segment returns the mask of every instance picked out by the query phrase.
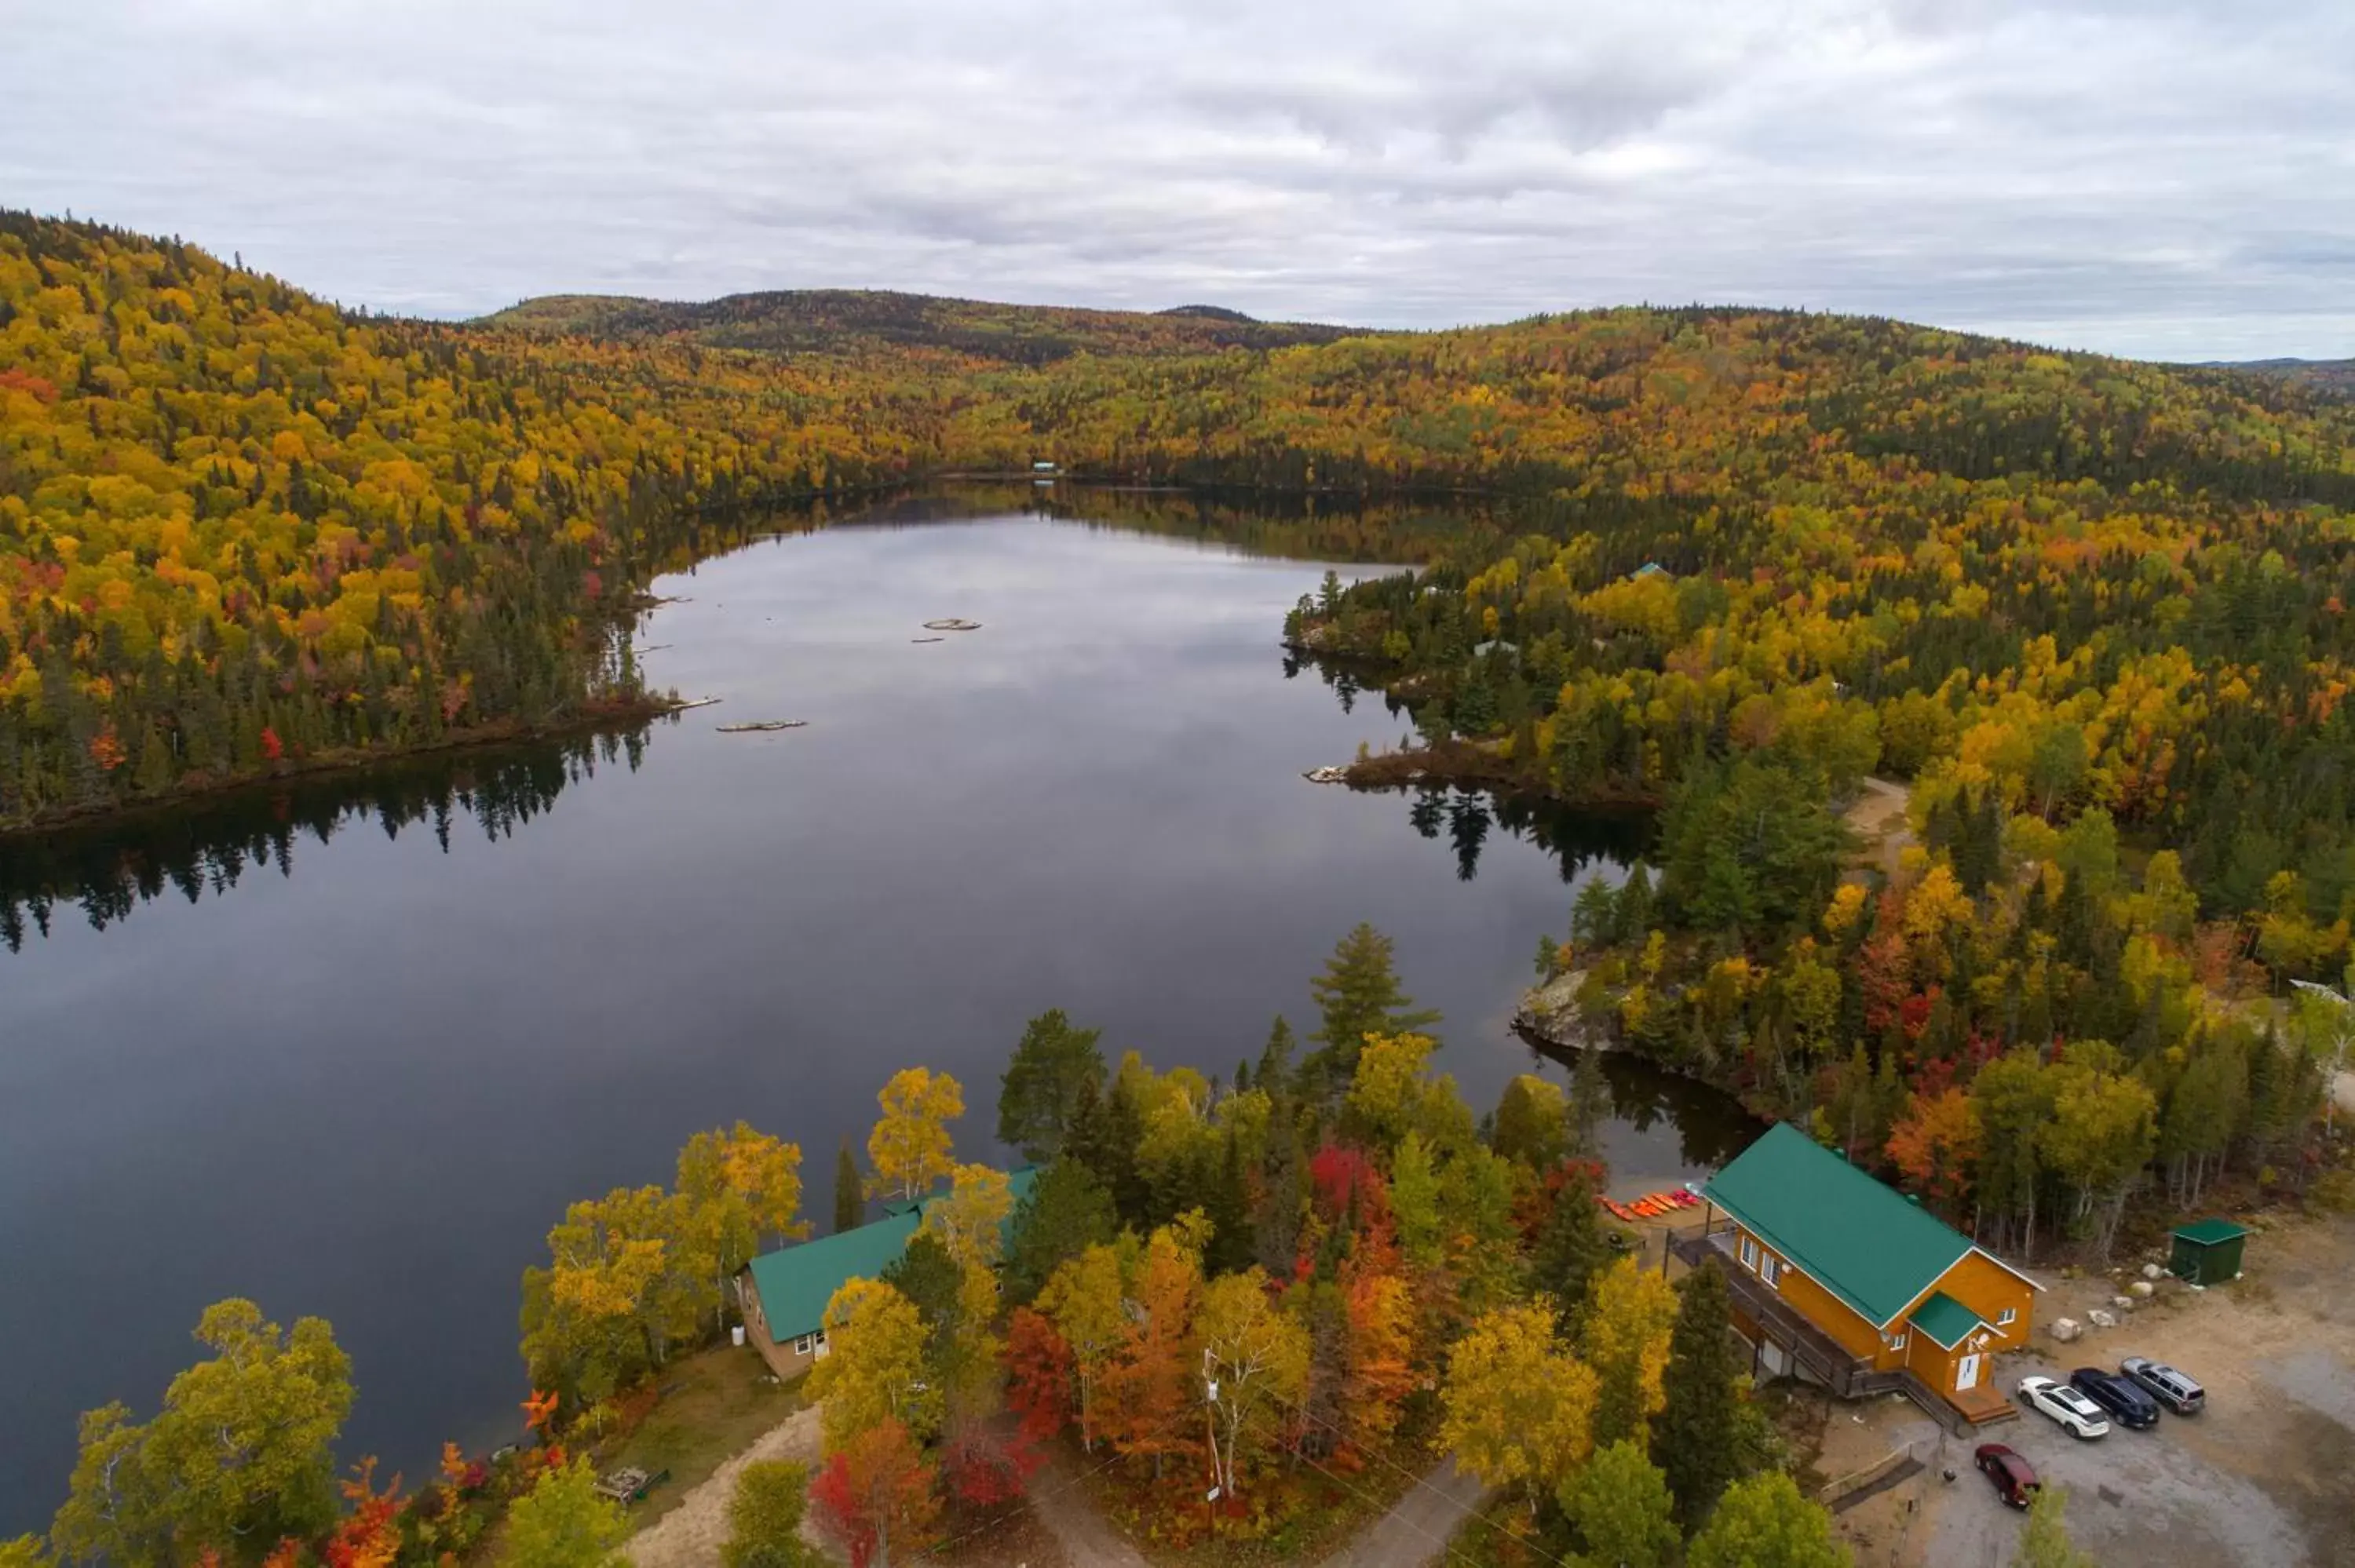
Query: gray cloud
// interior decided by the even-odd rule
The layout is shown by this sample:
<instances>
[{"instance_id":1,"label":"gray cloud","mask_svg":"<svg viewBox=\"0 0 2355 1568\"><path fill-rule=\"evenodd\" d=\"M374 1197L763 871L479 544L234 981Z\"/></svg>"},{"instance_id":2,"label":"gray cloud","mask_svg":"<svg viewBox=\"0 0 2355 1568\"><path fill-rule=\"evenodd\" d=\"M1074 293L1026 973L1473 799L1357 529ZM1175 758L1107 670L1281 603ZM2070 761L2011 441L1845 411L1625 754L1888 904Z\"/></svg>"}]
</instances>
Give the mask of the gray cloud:
<instances>
[{"instance_id":1,"label":"gray cloud","mask_svg":"<svg viewBox=\"0 0 2355 1568\"><path fill-rule=\"evenodd\" d=\"M1291 4L1160 0L1116 7L1054 0L868 0L854 6L728 0L0 0L0 201L185 235L350 303L461 316L549 291L626 291L684 299L758 288L858 285L1137 308L1209 300L1265 314L1424 327L1593 304L1700 299L1866 311L2162 358L2355 353L2355 11L2336 0L1482 0Z\"/></svg>"}]
</instances>

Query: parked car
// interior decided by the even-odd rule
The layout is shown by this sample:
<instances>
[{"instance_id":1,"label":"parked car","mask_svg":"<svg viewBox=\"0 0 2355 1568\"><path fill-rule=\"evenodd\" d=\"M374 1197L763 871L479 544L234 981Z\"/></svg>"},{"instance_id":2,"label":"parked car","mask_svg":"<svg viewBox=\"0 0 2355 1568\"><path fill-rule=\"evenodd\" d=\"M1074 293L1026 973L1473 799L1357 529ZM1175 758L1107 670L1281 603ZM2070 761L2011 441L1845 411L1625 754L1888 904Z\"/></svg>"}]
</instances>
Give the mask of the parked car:
<instances>
[{"instance_id":1,"label":"parked car","mask_svg":"<svg viewBox=\"0 0 2355 1568\"><path fill-rule=\"evenodd\" d=\"M2196 1414L2204 1407L2204 1389L2187 1374L2169 1364L2139 1357L2128 1357L2120 1362L2120 1372L2178 1416Z\"/></svg>"},{"instance_id":2,"label":"parked car","mask_svg":"<svg viewBox=\"0 0 2355 1568\"><path fill-rule=\"evenodd\" d=\"M2070 1385L2096 1404L2119 1425L2137 1431L2156 1427L2159 1418L2159 1407L2156 1400L2128 1377L2093 1366L2074 1370L2070 1376Z\"/></svg>"},{"instance_id":3,"label":"parked car","mask_svg":"<svg viewBox=\"0 0 2355 1568\"><path fill-rule=\"evenodd\" d=\"M2021 1379L2018 1393L2024 1403L2083 1440L2098 1439L2107 1435L2111 1427L2101 1408L2074 1388L2045 1376L2033 1375Z\"/></svg>"},{"instance_id":4,"label":"parked car","mask_svg":"<svg viewBox=\"0 0 2355 1568\"><path fill-rule=\"evenodd\" d=\"M1988 1478L2005 1504L2022 1510L2029 1508L2041 1488L2041 1482L2030 1462L2006 1445L1992 1443L1979 1446L1975 1451L1975 1465Z\"/></svg>"}]
</instances>

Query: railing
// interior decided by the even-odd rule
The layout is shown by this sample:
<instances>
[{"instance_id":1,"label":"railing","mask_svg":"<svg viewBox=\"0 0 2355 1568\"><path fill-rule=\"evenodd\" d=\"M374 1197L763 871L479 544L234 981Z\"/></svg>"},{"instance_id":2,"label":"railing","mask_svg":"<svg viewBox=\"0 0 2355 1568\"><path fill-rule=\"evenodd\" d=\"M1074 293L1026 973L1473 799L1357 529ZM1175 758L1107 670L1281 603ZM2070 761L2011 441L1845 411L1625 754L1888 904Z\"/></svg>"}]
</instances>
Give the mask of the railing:
<instances>
[{"instance_id":1,"label":"railing","mask_svg":"<svg viewBox=\"0 0 2355 1568\"><path fill-rule=\"evenodd\" d=\"M1816 1493L1816 1501L1837 1513L1851 1499L1862 1500L1859 1494L1867 1494L1909 1466L1915 1471L1924 1467L1929 1443L1920 1438L1893 1449L1873 1464L1828 1483Z\"/></svg>"},{"instance_id":2,"label":"railing","mask_svg":"<svg viewBox=\"0 0 2355 1568\"><path fill-rule=\"evenodd\" d=\"M1962 1435L1973 1426L1969 1416L1905 1368L1874 1371L1869 1360L1854 1354L1792 1307L1781 1296L1738 1265L1734 1229L1730 1221L1668 1233L1666 1248L1692 1267L1714 1264L1723 1271L1733 1303L1758 1325L1765 1336L1837 1398L1862 1399L1891 1393L1902 1393L1950 1434Z\"/></svg>"},{"instance_id":3,"label":"railing","mask_svg":"<svg viewBox=\"0 0 2355 1568\"><path fill-rule=\"evenodd\" d=\"M1766 1337L1838 1397L1856 1397L1856 1381L1870 1374L1870 1361L1855 1354L1788 1304L1778 1293L1737 1266L1732 1231L1703 1232L1690 1250L1721 1268L1728 1282L1730 1295L1744 1313L1757 1322Z\"/></svg>"},{"instance_id":4,"label":"railing","mask_svg":"<svg viewBox=\"0 0 2355 1568\"><path fill-rule=\"evenodd\" d=\"M1734 1304L1759 1325L1765 1337L1838 1398L1857 1398L1874 1391L1863 1385L1873 1374L1868 1359L1859 1357L1792 1307L1779 1294L1737 1266L1732 1224L1671 1233L1667 1246L1691 1267L1713 1264L1721 1269Z\"/></svg>"},{"instance_id":5,"label":"railing","mask_svg":"<svg viewBox=\"0 0 2355 1568\"><path fill-rule=\"evenodd\" d=\"M1870 1372L1855 1379L1849 1397L1862 1399L1887 1393L1902 1393L1948 1433L1960 1436L1971 1425L1962 1414L1908 1370L1901 1369L1883 1372Z\"/></svg>"}]
</instances>

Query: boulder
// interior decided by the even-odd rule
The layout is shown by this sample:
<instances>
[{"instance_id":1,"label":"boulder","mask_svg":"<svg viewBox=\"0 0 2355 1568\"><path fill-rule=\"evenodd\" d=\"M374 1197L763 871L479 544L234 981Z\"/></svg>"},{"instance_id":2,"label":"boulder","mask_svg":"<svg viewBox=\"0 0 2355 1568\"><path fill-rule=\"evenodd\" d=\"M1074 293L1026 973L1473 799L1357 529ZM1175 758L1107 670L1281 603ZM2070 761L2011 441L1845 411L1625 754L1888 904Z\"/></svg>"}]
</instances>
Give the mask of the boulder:
<instances>
[{"instance_id":1,"label":"boulder","mask_svg":"<svg viewBox=\"0 0 2355 1568\"><path fill-rule=\"evenodd\" d=\"M2109 1329L2117 1327L2118 1319L2115 1314L2099 1308L2089 1309L2087 1316L2088 1322L2095 1328Z\"/></svg>"},{"instance_id":2,"label":"boulder","mask_svg":"<svg viewBox=\"0 0 2355 1568\"><path fill-rule=\"evenodd\" d=\"M2134 1297L2122 1295L2112 1298L2112 1305L2121 1312L2129 1312L2134 1308L2136 1302Z\"/></svg>"},{"instance_id":3,"label":"boulder","mask_svg":"<svg viewBox=\"0 0 2355 1568\"><path fill-rule=\"evenodd\" d=\"M1621 1046L1607 1025L1589 1025L1579 1005L1579 996L1589 977L1586 969L1576 969L1525 993L1513 1021L1513 1028L1559 1049L1615 1051Z\"/></svg>"},{"instance_id":4,"label":"boulder","mask_svg":"<svg viewBox=\"0 0 2355 1568\"><path fill-rule=\"evenodd\" d=\"M2158 1263L2145 1264L2141 1271L2143 1277L2146 1280L2156 1281L2162 1277L2165 1271Z\"/></svg>"},{"instance_id":5,"label":"boulder","mask_svg":"<svg viewBox=\"0 0 2355 1568\"><path fill-rule=\"evenodd\" d=\"M2083 1333L2083 1327L2076 1319L2064 1317L2055 1319L2051 1325L2051 1333L2056 1340L2065 1343L2076 1340Z\"/></svg>"},{"instance_id":6,"label":"boulder","mask_svg":"<svg viewBox=\"0 0 2355 1568\"><path fill-rule=\"evenodd\" d=\"M2129 1294L2135 1298L2148 1298L2155 1293L2155 1287L2149 1280L2138 1280L2132 1283L2129 1288Z\"/></svg>"}]
</instances>

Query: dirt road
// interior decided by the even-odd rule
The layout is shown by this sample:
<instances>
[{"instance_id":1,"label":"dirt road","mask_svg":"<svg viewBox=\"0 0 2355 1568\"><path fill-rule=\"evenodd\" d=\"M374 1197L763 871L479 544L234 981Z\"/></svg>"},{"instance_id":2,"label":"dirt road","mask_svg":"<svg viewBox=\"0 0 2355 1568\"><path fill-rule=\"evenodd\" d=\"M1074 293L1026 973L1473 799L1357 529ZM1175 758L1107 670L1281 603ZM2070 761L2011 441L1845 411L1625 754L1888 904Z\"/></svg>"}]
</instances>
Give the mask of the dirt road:
<instances>
[{"instance_id":1,"label":"dirt road","mask_svg":"<svg viewBox=\"0 0 2355 1568\"><path fill-rule=\"evenodd\" d=\"M1861 840L1856 863L1877 866L1887 877L1895 878L1903 848L1914 842L1906 817L1908 792L1904 785L1870 777L1861 781L1861 793L1845 814L1846 823Z\"/></svg>"},{"instance_id":2,"label":"dirt road","mask_svg":"<svg viewBox=\"0 0 2355 1568\"><path fill-rule=\"evenodd\" d=\"M1320 1568L1419 1568L1441 1559L1452 1536L1478 1507L1486 1493L1481 1484L1447 1459L1427 1471L1383 1517L1364 1529L1351 1543L1325 1560Z\"/></svg>"},{"instance_id":3,"label":"dirt road","mask_svg":"<svg viewBox=\"0 0 2355 1568\"><path fill-rule=\"evenodd\" d=\"M748 1465L762 1460L792 1458L815 1467L819 1450L818 1409L812 1407L796 1412L742 1452L722 1464L709 1479L693 1489L677 1508L625 1542L624 1552L638 1568L713 1568L728 1534L727 1509L738 1477ZM825 1550L826 1544L806 1520L802 1533L812 1544Z\"/></svg>"},{"instance_id":4,"label":"dirt road","mask_svg":"<svg viewBox=\"0 0 2355 1568\"><path fill-rule=\"evenodd\" d=\"M1031 1479L1028 1499L1032 1515L1058 1541L1070 1563L1099 1568L1150 1568L1144 1558L1115 1533L1096 1510L1069 1457L1050 1447L1046 1462Z\"/></svg>"}]
</instances>

